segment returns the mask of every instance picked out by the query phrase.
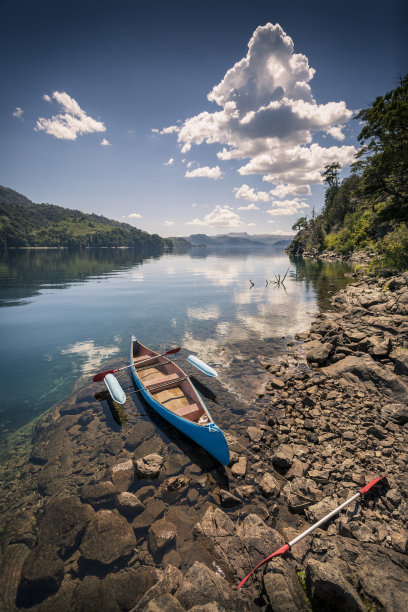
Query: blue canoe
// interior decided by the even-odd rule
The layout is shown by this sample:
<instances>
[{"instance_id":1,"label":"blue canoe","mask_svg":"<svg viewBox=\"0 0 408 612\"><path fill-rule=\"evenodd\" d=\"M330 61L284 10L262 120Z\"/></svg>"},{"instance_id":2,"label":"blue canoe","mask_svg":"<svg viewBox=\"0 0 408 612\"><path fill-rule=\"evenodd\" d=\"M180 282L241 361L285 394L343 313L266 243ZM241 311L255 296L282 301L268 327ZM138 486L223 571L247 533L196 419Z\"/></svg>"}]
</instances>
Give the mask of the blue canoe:
<instances>
[{"instance_id":1,"label":"blue canoe","mask_svg":"<svg viewBox=\"0 0 408 612\"><path fill-rule=\"evenodd\" d=\"M141 394L148 403L157 413L203 448L223 465L228 465L230 461L228 444L223 433L214 422L200 395L184 372L172 361L141 344L133 335L131 341L130 360L133 379Z\"/></svg>"}]
</instances>

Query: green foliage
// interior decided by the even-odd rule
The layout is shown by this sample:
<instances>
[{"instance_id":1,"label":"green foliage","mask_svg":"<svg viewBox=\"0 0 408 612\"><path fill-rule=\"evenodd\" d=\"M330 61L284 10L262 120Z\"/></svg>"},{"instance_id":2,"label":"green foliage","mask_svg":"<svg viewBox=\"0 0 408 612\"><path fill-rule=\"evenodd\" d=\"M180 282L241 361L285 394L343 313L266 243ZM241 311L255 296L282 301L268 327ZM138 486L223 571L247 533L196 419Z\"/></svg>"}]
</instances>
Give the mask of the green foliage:
<instances>
[{"instance_id":1,"label":"green foliage","mask_svg":"<svg viewBox=\"0 0 408 612\"><path fill-rule=\"evenodd\" d=\"M364 194L370 196L381 193L390 196L387 207L382 211L382 218L388 220L399 222L408 222L408 75L406 75L395 89L382 96L377 97L373 104L367 109L363 109L357 114L356 119L363 120L365 124L358 137L363 146L356 156L358 160L354 165L356 169L362 172Z\"/></svg>"},{"instance_id":2,"label":"green foliage","mask_svg":"<svg viewBox=\"0 0 408 612\"><path fill-rule=\"evenodd\" d=\"M308 223L307 222L307 218L305 217L300 217L295 223L292 227L292 230L296 230L297 229L298 231L303 228L306 228Z\"/></svg>"},{"instance_id":3,"label":"green foliage","mask_svg":"<svg viewBox=\"0 0 408 612\"><path fill-rule=\"evenodd\" d=\"M34 204L28 200L22 201L23 196L16 195L17 202L11 202L13 192L8 190L6 201L0 204L0 248L45 246L58 247L145 247L162 248L166 246L171 247L171 243L155 234L151 235L128 224L112 220L93 214L89 215L77 210L72 210L48 204ZM2 194L4 197L4 188L2 188Z\"/></svg>"},{"instance_id":4,"label":"green foliage","mask_svg":"<svg viewBox=\"0 0 408 612\"><path fill-rule=\"evenodd\" d=\"M398 271L400 271L408 268L408 229L406 224L400 224L391 232L386 235L381 244L380 249L380 256L382 260L383 267L388 267Z\"/></svg>"},{"instance_id":5,"label":"green foliage","mask_svg":"<svg viewBox=\"0 0 408 612\"><path fill-rule=\"evenodd\" d=\"M322 173L323 181L330 187L337 187L339 179L339 174L341 167L337 161L333 163L325 166L325 170Z\"/></svg>"}]
</instances>

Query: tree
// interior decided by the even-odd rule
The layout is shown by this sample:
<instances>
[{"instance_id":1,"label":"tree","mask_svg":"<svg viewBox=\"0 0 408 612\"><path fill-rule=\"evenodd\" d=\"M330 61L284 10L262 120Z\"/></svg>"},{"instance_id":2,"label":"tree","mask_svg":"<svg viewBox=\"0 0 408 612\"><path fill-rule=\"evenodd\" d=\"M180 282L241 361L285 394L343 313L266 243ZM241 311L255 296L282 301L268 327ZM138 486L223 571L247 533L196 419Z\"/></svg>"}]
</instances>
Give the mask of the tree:
<instances>
[{"instance_id":1,"label":"tree","mask_svg":"<svg viewBox=\"0 0 408 612\"><path fill-rule=\"evenodd\" d=\"M322 172L323 181L330 187L338 187L339 181L339 174L341 167L338 162L334 162L334 163L326 165L324 172Z\"/></svg>"},{"instance_id":2,"label":"tree","mask_svg":"<svg viewBox=\"0 0 408 612\"><path fill-rule=\"evenodd\" d=\"M307 221L306 217L302 217L298 219L292 227L292 230L296 230L300 231L303 228L307 228Z\"/></svg>"},{"instance_id":3,"label":"tree","mask_svg":"<svg viewBox=\"0 0 408 612\"><path fill-rule=\"evenodd\" d=\"M361 171L364 183L364 192L366 196L382 195L390 197L390 202L381 212L383 219L408 222L408 75L406 75L395 89L377 98L369 108L361 110L355 118L364 121L365 125L357 138L363 145L357 155L358 161L353 165L356 169Z\"/></svg>"}]
</instances>

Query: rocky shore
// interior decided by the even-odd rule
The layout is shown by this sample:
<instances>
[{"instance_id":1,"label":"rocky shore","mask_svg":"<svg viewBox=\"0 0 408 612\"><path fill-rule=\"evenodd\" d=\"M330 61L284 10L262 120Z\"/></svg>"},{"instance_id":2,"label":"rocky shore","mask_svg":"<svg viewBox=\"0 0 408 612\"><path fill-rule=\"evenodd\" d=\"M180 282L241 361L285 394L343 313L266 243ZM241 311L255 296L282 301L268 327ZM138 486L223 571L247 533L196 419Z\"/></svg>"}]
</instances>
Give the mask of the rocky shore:
<instances>
[{"instance_id":1,"label":"rocky shore","mask_svg":"<svg viewBox=\"0 0 408 612\"><path fill-rule=\"evenodd\" d=\"M402 611L408 600L408 348L408 273L397 277L359 280L333 297L333 310L318 317L310 329L288 343L287 354L277 359L261 358L269 379L265 390L245 413L234 399L230 413L238 418L226 428L231 450L231 465L224 470L203 451L154 418L141 403L123 413L99 396L95 384L63 402L37 422L30 446L12 451L3 471L0 607L4 611L26 610L45 611L64 610L110 612L134 610L183 612L264 611ZM235 587L256 564L357 491L365 482L385 473L388 479L360 502L355 502L336 518L297 545L282 558L275 559L254 574L240 591Z\"/></svg>"}]
</instances>

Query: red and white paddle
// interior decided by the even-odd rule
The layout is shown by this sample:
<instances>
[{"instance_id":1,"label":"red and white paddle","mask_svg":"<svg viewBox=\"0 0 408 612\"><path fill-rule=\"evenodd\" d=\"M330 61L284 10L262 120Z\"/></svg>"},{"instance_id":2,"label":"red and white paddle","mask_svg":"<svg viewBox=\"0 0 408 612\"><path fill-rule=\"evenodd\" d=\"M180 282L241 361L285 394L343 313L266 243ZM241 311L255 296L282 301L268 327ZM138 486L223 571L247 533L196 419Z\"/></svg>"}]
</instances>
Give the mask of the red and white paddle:
<instances>
[{"instance_id":1,"label":"red and white paddle","mask_svg":"<svg viewBox=\"0 0 408 612\"><path fill-rule=\"evenodd\" d=\"M258 564L239 584L237 588L240 589L251 575L262 565L274 557L280 556L287 552L297 543L338 513L345 507L361 496L365 494L380 481L387 477L384 475L373 480L362 488L354 495L306 530L301 534L288 543L285 544Z\"/></svg>"}]
</instances>

